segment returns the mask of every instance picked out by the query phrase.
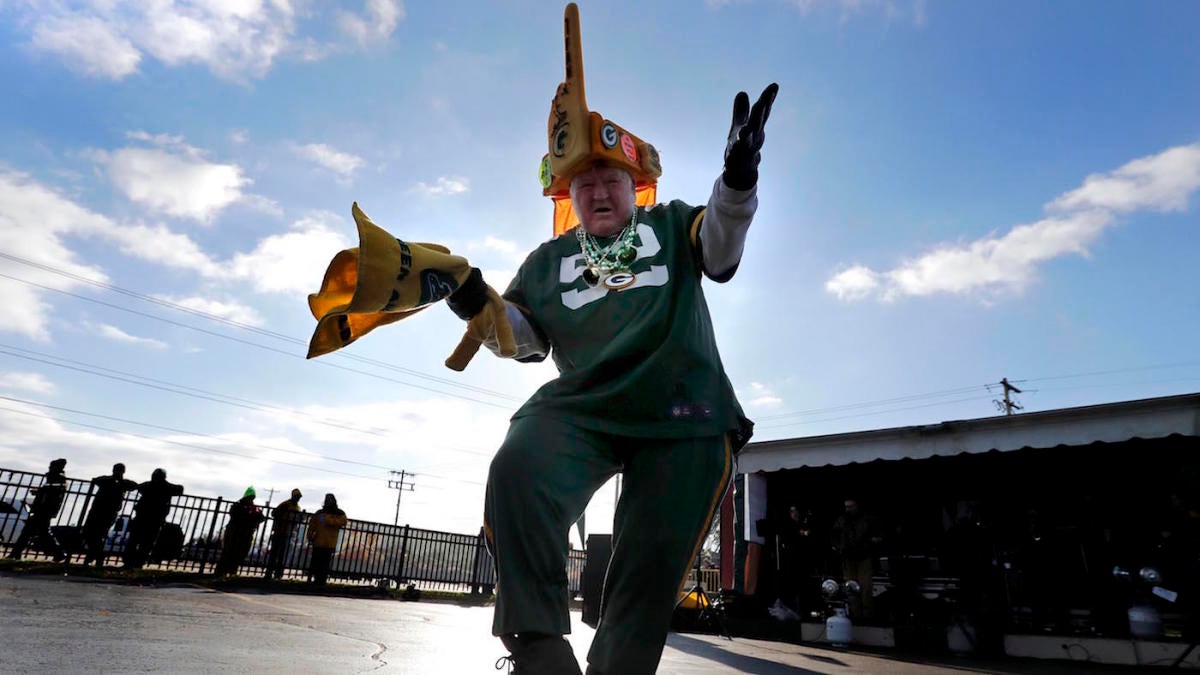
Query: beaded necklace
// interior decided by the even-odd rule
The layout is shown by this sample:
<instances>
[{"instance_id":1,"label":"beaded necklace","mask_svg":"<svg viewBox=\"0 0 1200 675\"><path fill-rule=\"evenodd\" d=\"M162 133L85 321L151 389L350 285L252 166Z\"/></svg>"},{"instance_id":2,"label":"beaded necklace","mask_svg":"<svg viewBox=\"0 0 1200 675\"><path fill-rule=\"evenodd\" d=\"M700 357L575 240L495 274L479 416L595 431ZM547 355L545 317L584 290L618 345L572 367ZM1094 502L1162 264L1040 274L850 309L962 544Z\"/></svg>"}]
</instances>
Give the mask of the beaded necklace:
<instances>
[{"instance_id":1,"label":"beaded necklace","mask_svg":"<svg viewBox=\"0 0 1200 675\"><path fill-rule=\"evenodd\" d=\"M602 280L621 272L628 273L630 264L636 259L637 252L633 242L636 232L637 210L636 206L629 221L618 236L606 246L602 248L593 236L585 230L582 223L576 227L576 235L587 266L583 273L584 281L593 286Z\"/></svg>"}]
</instances>

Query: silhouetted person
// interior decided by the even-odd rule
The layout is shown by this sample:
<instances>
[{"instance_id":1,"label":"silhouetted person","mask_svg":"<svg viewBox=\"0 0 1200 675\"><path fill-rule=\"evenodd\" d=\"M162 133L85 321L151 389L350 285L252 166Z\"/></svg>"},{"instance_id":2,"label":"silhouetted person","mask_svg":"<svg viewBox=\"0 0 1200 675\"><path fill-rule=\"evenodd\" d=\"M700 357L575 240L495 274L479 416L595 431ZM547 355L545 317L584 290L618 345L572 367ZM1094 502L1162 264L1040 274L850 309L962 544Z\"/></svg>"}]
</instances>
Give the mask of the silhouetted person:
<instances>
[{"instance_id":1,"label":"silhouetted person","mask_svg":"<svg viewBox=\"0 0 1200 675\"><path fill-rule=\"evenodd\" d=\"M133 569L140 569L149 557L170 509L170 502L173 497L183 495L184 486L167 482L166 470L157 467L152 474L151 480L140 484L138 488L140 495L134 507L134 515L129 527L129 534L124 553L124 566Z\"/></svg>"},{"instance_id":2,"label":"silhouetted person","mask_svg":"<svg viewBox=\"0 0 1200 675\"><path fill-rule=\"evenodd\" d=\"M272 511L272 531L267 572L267 577L278 579L282 577L285 557L301 512L299 501L302 495L299 489L293 489L290 498L279 503Z\"/></svg>"},{"instance_id":3,"label":"silhouetted person","mask_svg":"<svg viewBox=\"0 0 1200 675\"><path fill-rule=\"evenodd\" d=\"M873 582L875 550L882 541L873 518L860 513L856 499L845 499L844 504L844 512L834 523L832 532L834 549L841 555L843 581L857 581L862 588L859 594L847 594L852 617L870 620L873 616Z\"/></svg>"},{"instance_id":4,"label":"silhouetted person","mask_svg":"<svg viewBox=\"0 0 1200 675\"><path fill-rule=\"evenodd\" d=\"M42 485L36 491L35 497L30 507L30 515L26 521L20 535L7 556L13 559L20 559L26 547L35 540L41 542L41 550L53 556L55 562L62 562L68 558L50 531L50 523L58 514L65 499L65 473L66 459L56 459L50 463Z\"/></svg>"},{"instance_id":5,"label":"silhouetted person","mask_svg":"<svg viewBox=\"0 0 1200 675\"><path fill-rule=\"evenodd\" d=\"M83 541L86 552L84 564L88 565L95 561L98 567L102 567L105 556L105 544L106 536L120 511L127 492L137 489L137 482L124 478L126 468L121 462L113 466L112 475L95 477L91 480L97 491L91 500L91 506L82 531Z\"/></svg>"},{"instance_id":6,"label":"silhouetted person","mask_svg":"<svg viewBox=\"0 0 1200 675\"><path fill-rule=\"evenodd\" d=\"M324 504L310 519L306 536L313 546L310 572L310 576L317 585L324 586L327 580L331 560L337 544L339 530L347 524L348 520L344 511L338 508L335 496L330 493L325 495Z\"/></svg>"},{"instance_id":7,"label":"silhouetted person","mask_svg":"<svg viewBox=\"0 0 1200 675\"><path fill-rule=\"evenodd\" d=\"M265 520L265 516L254 502L256 491L251 485L246 490L242 498L230 506L229 519L224 531L224 538L221 554L215 571L218 576L237 574L239 566L245 559L250 549L255 529Z\"/></svg>"},{"instance_id":8,"label":"silhouetted person","mask_svg":"<svg viewBox=\"0 0 1200 675\"><path fill-rule=\"evenodd\" d=\"M965 501L959 504L955 521L946 534L944 560L945 570L959 577L959 611L968 619L975 630L975 647L980 654L1003 655L1003 618L1000 611L1002 586L996 562L995 534L983 519L975 502Z\"/></svg>"},{"instance_id":9,"label":"silhouetted person","mask_svg":"<svg viewBox=\"0 0 1200 675\"><path fill-rule=\"evenodd\" d=\"M812 578L819 568L820 547L815 545L815 533L813 527L813 515L811 509L802 513L798 506L791 505L788 516L781 526L779 532L780 578L779 582L780 596L783 601L803 616L808 611L814 609L820 598L815 594L819 587Z\"/></svg>"}]
</instances>

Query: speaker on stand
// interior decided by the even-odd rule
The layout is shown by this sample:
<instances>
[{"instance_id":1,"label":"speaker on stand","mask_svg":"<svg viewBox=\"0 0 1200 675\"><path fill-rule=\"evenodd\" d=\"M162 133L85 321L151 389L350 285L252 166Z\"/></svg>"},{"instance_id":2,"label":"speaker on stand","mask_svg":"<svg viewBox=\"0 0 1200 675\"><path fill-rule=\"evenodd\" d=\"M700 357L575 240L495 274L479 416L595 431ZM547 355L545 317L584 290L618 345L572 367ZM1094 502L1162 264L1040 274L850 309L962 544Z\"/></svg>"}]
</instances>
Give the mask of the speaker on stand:
<instances>
[{"instance_id":1,"label":"speaker on stand","mask_svg":"<svg viewBox=\"0 0 1200 675\"><path fill-rule=\"evenodd\" d=\"M582 572L581 587L583 598L582 621L593 628L598 626L604 581L612 551L612 534L592 534L587 537L585 565Z\"/></svg>"}]
</instances>

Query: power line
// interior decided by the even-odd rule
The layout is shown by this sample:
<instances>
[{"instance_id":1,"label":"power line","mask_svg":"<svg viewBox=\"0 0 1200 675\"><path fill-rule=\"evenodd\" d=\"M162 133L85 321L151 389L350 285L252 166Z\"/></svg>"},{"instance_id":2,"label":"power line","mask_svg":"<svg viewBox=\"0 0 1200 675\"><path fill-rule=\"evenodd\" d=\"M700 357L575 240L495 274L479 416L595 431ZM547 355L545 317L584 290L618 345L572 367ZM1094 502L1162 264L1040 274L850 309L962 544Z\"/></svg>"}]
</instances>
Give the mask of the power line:
<instances>
[{"instance_id":1,"label":"power line","mask_svg":"<svg viewBox=\"0 0 1200 675\"><path fill-rule=\"evenodd\" d=\"M854 409L876 407L882 405L964 393L974 391L987 386L985 384L926 393L908 395L886 399L840 405L829 407L795 411L767 416L758 417L758 421L767 421L797 416L802 416Z\"/></svg>"},{"instance_id":2,"label":"power line","mask_svg":"<svg viewBox=\"0 0 1200 675\"><path fill-rule=\"evenodd\" d=\"M801 410L764 416L756 416L756 420L760 422L846 410L877 407L883 405L952 395L975 391L981 388L989 389L994 386L1002 386L997 384L981 384L977 385L941 390L937 391L820 408ZM1141 366L1060 375L1009 380L1010 383L1021 383L1040 382L1123 373L1200 365L1200 361L1187 361L1175 363ZM1079 388L1094 386L1110 386L1098 384L1096 385L1085 385ZM1050 391L1044 388L1039 391Z\"/></svg>"},{"instance_id":3,"label":"power line","mask_svg":"<svg viewBox=\"0 0 1200 675\"><path fill-rule=\"evenodd\" d=\"M395 430L356 426L334 420L312 416L303 411L264 403L127 372L0 343L0 354L149 388L240 408L264 412L278 411L331 427L381 437L390 438L402 432ZM493 453L447 445L437 445L442 449L483 456L489 456ZM15 350L26 354L15 353L5 350Z\"/></svg>"},{"instance_id":4,"label":"power line","mask_svg":"<svg viewBox=\"0 0 1200 675\"><path fill-rule=\"evenodd\" d=\"M990 395L963 398L904 407L835 417L800 421L765 426L760 428L766 430L806 424L810 424L869 416L944 405L955 403L991 399Z\"/></svg>"},{"instance_id":5,"label":"power line","mask_svg":"<svg viewBox=\"0 0 1200 675\"><path fill-rule=\"evenodd\" d=\"M231 319L193 308L161 298L144 294L109 283L96 280L56 267L0 251L0 257L25 265L56 274L90 285L178 311L300 346L307 347L308 342L299 338ZM355 354L340 352L333 356L357 361L399 372L446 385L518 402L520 398L507 394L406 368L390 363ZM37 285L26 280L9 277L16 280Z\"/></svg>"},{"instance_id":6,"label":"power line","mask_svg":"<svg viewBox=\"0 0 1200 675\"><path fill-rule=\"evenodd\" d=\"M213 453L222 454L275 464L375 481L379 477L345 472L334 469L313 467L279 460L268 459L231 451L166 439L156 438L140 434L58 417L38 414L33 412L0 406L0 410L43 419L49 419L62 423L124 435L160 443L164 443Z\"/></svg>"},{"instance_id":7,"label":"power line","mask_svg":"<svg viewBox=\"0 0 1200 675\"><path fill-rule=\"evenodd\" d=\"M295 358L306 359L303 355L297 354L233 336L208 330L155 315L114 304L16 277L0 272L0 278L5 278L45 290L54 292L85 301L90 302L129 313L212 336ZM348 367L327 361L317 360L316 363L325 367L330 367L446 396L457 398L508 411L513 411L510 407L459 394L444 391L385 376L380 374Z\"/></svg>"},{"instance_id":8,"label":"power line","mask_svg":"<svg viewBox=\"0 0 1200 675\"><path fill-rule=\"evenodd\" d=\"M1 406L0 409L20 414L54 420L60 422L137 437L156 442L169 443L186 447L289 466L339 474L364 479L377 480L377 477L348 473L322 467L315 467L204 446L148 436L48 415L37 415L32 412ZM215 435L81 410L15 397L0 395L0 400L38 407L165 431L190 435L225 442L229 440ZM329 461L391 471L391 467L305 451L306 455ZM244 442L242 446L290 454L302 454L298 450ZM475 485L483 485L477 482L431 474L421 474L409 473L409 475L420 475L438 478L444 480Z\"/></svg>"},{"instance_id":9,"label":"power line","mask_svg":"<svg viewBox=\"0 0 1200 675\"><path fill-rule=\"evenodd\" d=\"M1081 385L1077 385L1054 387L1045 387L1033 390L1025 390L1028 392L1050 392L1100 388L1119 386L1129 386L1148 385L1183 382L1195 382L1200 379L1194 376L1192 377L1185 377L1162 379L1135 381L1096 383Z\"/></svg>"},{"instance_id":10,"label":"power line","mask_svg":"<svg viewBox=\"0 0 1200 675\"><path fill-rule=\"evenodd\" d=\"M471 481L459 478L449 477L441 475L424 472L409 472L409 475L425 478L431 478L435 479L486 487L486 483L475 481Z\"/></svg>"},{"instance_id":11,"label":"power line","mask_svg":"<svg viewBox=\"0 0 1200 675\"><path fill-rule=\"evenodd\" d=\"M1195 366L1200 365L1200 361L1186 361L1183 362L1123 368L1062 375L1014 380L1012 381L1017 383L1034 382L1041 382L1054 380L1069 379L1132 372L1170 368Z\"/></svg>"},{"instance_id":12,"label":"power line","mask_svg":"<svg viewBox=\"0 0 1200 675\"><path fill-rule=\"evenodd\" d=\"M8 396L0 395L0 399L64 412L140 426L169 432L186 434L221 441L229 441L217 435L150 423L59 406L31 400ZM385 470L390 470L390 467L309 452L303 454L329 461ZM300 454L298 450L258 444L247 444L242 445L263 450L291 454Z\"/></svg>"}]
</instances>

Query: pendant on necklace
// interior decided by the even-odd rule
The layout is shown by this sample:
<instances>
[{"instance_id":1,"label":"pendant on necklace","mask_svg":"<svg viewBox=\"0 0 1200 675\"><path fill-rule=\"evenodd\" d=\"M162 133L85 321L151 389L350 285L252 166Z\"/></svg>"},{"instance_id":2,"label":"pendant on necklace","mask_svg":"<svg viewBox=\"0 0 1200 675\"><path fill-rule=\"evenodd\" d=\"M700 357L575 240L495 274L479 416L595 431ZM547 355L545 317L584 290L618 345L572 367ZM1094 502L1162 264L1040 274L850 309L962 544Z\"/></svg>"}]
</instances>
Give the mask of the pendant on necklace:
<instances>
[{"instance_id":1,"label":"pendant on necklace","mask_svg":"<svg viewBox=\"0 0 1200 675\"><path fill-rule=\"evenodd\" d=\"M630 286L636 281L636 274L626 271L620 271L612 274L604 278L603 285L610 290L621 290Z\"/></svg>"},{"instance_id":2,"label":"pendant on necklace","mask_svg":"<svg viewBox=\"0 0 1200 675\"><path fill-rule=\"evenodd\" d=\"M594 286L599 282L600 278L598 270L592 266L588 266L583 270L582 275L585 282L590 286Z\"/></svg>"}]
</instances>

